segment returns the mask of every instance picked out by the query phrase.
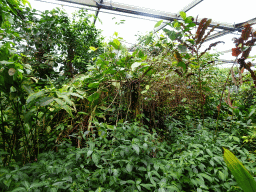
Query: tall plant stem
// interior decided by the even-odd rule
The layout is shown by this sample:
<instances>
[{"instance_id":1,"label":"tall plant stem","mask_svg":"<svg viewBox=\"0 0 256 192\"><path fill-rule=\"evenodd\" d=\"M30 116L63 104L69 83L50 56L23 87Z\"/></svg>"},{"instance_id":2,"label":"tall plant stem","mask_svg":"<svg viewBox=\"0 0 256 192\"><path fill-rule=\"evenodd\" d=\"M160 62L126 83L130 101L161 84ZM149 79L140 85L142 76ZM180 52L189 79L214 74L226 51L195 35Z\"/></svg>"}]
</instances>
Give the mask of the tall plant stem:
<instances>
[{"instance_id":1,"label":"tall plant stem","mask_svg":"<svg viewBox=\"0 0 256 192\"><path fill-rule=\"evenodd\" d=\"M25 153L26 154L28 155L29 151L30 153L29 148L29 144L27 136L23 122L20 115L19 107L18 104L19 106L18 102L16 107L15 104L15 103L13 104L16 111L17 115L19 119L19 121L23 130L26 143L27 146L25 147L24 145ZM23 146L25 142L24 141L23 139ZM18 127L17 123L16 126ZM26 162L26 159L25 160Z\"/></svg>"},{"instance_id":2,"label":"tall plant stem","mask_svg":"<svg viewBox=\"0 0 256 192\"><path fill-rule=\"evenodd\" d=\"M203 99L202 86L201 75L200 62L200 58L198 54L199 54L199 50L197 49L196 53L197 57L197 63L199 67L199 75L198 79L199 83L200 94L201 102L201 116L203 120L203 123L202 123L204 127L204 114Z\"/></svg>"},{"instance_id":3,"label":"tall plant stem","mask_svg":"<svg viewBox=\"0 0 256 192\"><path fill-rule=\"evenodd\" d=\"M231 68L227 77L225 84L224 84L221 96L218 107L218 112L216 124L215 135L213 140L216 141L217 137L218 128L219 122L219 118L221 106L222 99L224 94L225 88L226 90L226 85L230 75L235 63L236 63L237 59L237 57Z\"/></svg>"}]
</instances>

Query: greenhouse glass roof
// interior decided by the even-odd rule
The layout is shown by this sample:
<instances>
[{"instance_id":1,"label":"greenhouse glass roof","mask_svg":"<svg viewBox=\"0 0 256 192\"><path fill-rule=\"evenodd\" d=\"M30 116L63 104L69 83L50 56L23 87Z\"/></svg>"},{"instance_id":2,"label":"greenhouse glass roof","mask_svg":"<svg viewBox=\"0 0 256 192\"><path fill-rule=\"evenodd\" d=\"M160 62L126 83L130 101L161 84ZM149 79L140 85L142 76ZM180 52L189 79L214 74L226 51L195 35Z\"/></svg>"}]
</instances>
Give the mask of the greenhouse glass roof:
<instances>
[{"instance_id":1,"label":"greenhouse glass roof","mask_svg":"<svg viewBox=\"0 0 256 192\"><path fill-rule=\"evenodd\" d=\"M207 0L181 0L183 1L165 0L152 1L144 0L131 0L127 1L123 0L30 0L32 7L41 11L62 6L70 14L76 10L76 9L83 8L87 9L89 13L94 14L103 22L94 21L97 28L102 30L102 35L108 38L112 36L114 32L118 32L119 36L123 38L127 47L132 47L136 42L137 37L136 34L141 34L145 35L148 31L153 31L162 33L161 28L166 27L166 23L173 21L175 19L181 19L178 12L182 11L186 12L188 16L198 17L198 21L203 18L208 18L212 19L212 26L219 24L221 24L209 38L205 45L206 46L216 41L224 41L226 44L220 44L215 48L220 52L225 52L220 58L228 60L233 59L230 52L234 45L232 41L233 37L238 37L242 29L242 25L246 22L252 23L256 23L255 10L254 6L251 6L252 0L243 0L242 3L236 3L232 0L217 0L213 1ZM154 30L154 26L159 20L163 20L163 24ZM256 55L255 50L252 50L251 55Z\"/></svg>"}]
</instances>

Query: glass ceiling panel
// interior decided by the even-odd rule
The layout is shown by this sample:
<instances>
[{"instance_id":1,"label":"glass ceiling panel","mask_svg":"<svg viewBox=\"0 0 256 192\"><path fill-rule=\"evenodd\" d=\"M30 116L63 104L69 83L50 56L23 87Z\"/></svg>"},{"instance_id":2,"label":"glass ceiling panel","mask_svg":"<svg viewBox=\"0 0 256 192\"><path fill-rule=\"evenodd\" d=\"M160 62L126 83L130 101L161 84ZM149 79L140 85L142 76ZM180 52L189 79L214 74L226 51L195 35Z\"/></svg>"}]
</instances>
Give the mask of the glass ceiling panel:
<instances>
[{"instance_id":1,"label":"glass ceiling panel","mask_svg":"<svg viewBox=\"0 0 256 192\"><path fill-rule=\"evenodd\" d=\"M58 7L61 8L63 8L68 14L70 16L76 11L83 8L88 10L88 14L95 14L95 12L97 9L97 8L85 6L77 4L68 3L61 1L43 0L29 0L30 3L32 7L32 9L35 9L40 11L51 10ZM93 20L95 19L90 19Z\"/></svg>"},{"instance_id":2,"label":"glass ceiling panel","mask_svg":"<svg viewBox=\"0 0 256 192\"><path fill-rule=\"evenodd\" d=\"M226 23L235 24L249 20L256 17L255 14L255 6L252 5L253 1L251 0L236 1L232 0L213 0L215 1L204 0L199 4L192 9L187 12L187 15L196 17L198 14L199 18L210 18L214 21L216 21L222 23Z\"/></svg>"},{"instance_id":3,"label":"glass ceiling panel","mask_svg":"<svg viewBox=\"0 0 256 192\"><path fill-rule=\"evenodd\" d=\"M141 34L145 35L148 32L153 30L154 26L159 19L118 12L104 9L100 9L99 17L102 22L102 24L97 20L95 28L102 29L102 35L107 37L106 41L112 36L114 32L118 32L119 36L123 38L127 47L131 47L137 40L136 34ZM254 6L249 6L252 0L243 0L243 3L238 4L232 3L235 1L227 0L220 0L210 1L204 0L186 13L187 15L196 17L198 15L200 19L205 17L213 19L213 21L222 23L235 24L255 18L254 10L255 10ZM137 0L105 0L103 1L112 4L125 4L125 5L150 9L155 11L159 11L176 14L185 7L190 4L193 0L174 1L162 0L155 1ZM32 7L41 11L50 10L56 7L61 7L61 5L67 5L62 7L67 11L69 15L79 8L84 8L88 9L90 14L95 14L96 8L74 4L56 0L30 0ZM231 50L234 46L232 39L234 37L239 37L235 32L212 40L205 43L201 50L202 51L209 46L209 44L219 41L224 41L226 44L218 44L211 52ZM220 57L222 58L229 59L236 59L231 56L231 52L230 52ZM251 52L251 56L256 55L255 47ZM123 24L122 24L121 20L125 20ZM91 0L85 0L89 2ZM256 27L254 24L254 30ZM217 28L215 31L219 31ZM159 32L163 34L163 31Z\"/></svg>"},{"instance_id":4,"label":"glass ceiling panel","mask_svg":"<svg viewBox=\"0 0 256 192\"><path fill-rule=\"evenodd\" d=\"M162 11L164 12L175 13L173 14L179 13L180 9L181 10L193 0L184 0L180 1L174 0L159 0L155 1L143 0L128 0L130 1L124 0L113 0L113 2L118 2L120 3L129 5L134 6L156 10Z\"/></svg>"},{"instance_id":5,"label":"glass ceiling panel","mask_svg":"<svg viewBox=\"0 0 256 192\"><path fill-rule=\"evenodd\" d=\"M127 42L126 46L130 46L135 43L138 37L134 36L137 34L141 33L145 35L147 31L148 32L153 30L154 26L157 22L158 20L151 18L143 17L134 15L130 15L125 13L119 13L115 12L105 11L102 10L99 14L98 17L102 22L101 24L98 20L96 23L96 28L101 29L103 30L102 35L106 37L110 37L113 36L114 32L118 32L119 36L123 38L123 40Z\"/></svg>"}]
</instances>

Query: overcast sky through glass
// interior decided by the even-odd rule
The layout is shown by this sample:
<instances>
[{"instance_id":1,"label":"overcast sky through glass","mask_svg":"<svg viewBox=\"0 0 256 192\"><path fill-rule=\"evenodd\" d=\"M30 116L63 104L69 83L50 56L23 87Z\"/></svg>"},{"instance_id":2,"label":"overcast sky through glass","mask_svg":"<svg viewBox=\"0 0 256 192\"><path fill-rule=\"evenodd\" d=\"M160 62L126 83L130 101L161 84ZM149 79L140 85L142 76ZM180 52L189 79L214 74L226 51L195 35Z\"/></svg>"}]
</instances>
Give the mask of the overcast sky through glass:
<instances>
[{"instance_id":1,"label":"overcast sky through glass","mask_svg":"<svg viewBox=\"0 0 256 192\"><path fill-rule=\"evenodd\" d=\"M133 15L117 12L113 12L102 9L98 16L102 23L102 25L98 20L95 27L102 30L102 35L106 37L106 41L112 36L115 31L126 41L127 46L134 44L137 38L135 35L139 33L145 34L153 29L158 19ZM190 16L202 18L211 18L213 21L232 25L246 21L255 18L255 6L249 6L252 4L252 0L248 0L238 1L241 3L234 3L234 0L215 0L213 1L205 0L187 12L187 16ZM114 1L132 6L146 8L159 11L177 14L187 5L193 1L191 0L181 0L183 1L165 0L152 1L146 0L116 0ZM88 8L90 13L95 14L95 8L54 0L30 0L31 7L41 11L48 10L62 6L59 4L66 5L62 7L70 14L77 10L75 7ZM234 45L231 38L238 37L235 32L232 34L226 35L205 43L205 47L216 41L224 41L226 44L219 44L215 49L215 51L223 51L231 49ZM231 56L231 52L229 52L220 57L223 59L234 60L234 57ZM251 52L251 56L256 55L255 47ZM118 24L121 20L125 20L123 24Z\"/></svg>"}]
</instances>

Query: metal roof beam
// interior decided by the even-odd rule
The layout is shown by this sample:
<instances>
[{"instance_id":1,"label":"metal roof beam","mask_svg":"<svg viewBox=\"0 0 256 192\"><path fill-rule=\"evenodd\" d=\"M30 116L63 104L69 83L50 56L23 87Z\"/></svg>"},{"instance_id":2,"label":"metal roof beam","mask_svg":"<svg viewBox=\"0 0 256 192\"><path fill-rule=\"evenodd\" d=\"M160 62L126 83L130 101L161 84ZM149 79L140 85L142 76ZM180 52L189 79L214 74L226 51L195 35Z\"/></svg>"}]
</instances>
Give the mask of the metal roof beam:
<instances>
[{"instance_id":1,"label":"metal roof beam","mask_svg":"<svg viewBox=\"0 0 256 192\"><path fill-rule=\"evenodd\" d=\"M97 20L100 9L100 7L98 7L98 10L96 12L94 22L94 26L96 22L96 20ZM100 0L100 3L103 3L103 0Z\"/></svg>"},{"instance_id":2,"label":"metal roof beam","mask_svg":"<svg viewBox=\"0 0 256 192\"><path fill-rule=\"evenodd\" d=\"M251 19L245 22L239 23L234 25L235 28L240 28L244 26L246 24L251 24L252 25L256 24L256 18L252 18L254 19Z\"/></svg>"},{"instance_id":3,"label":"metal roof beam","mask_svg":"<svg viewBox=\"0 0 256 192\"><path fill-rule=\"evenodd\" d=\"M94 7L97 7L96 2L95 0L57 0L60 1L76 4L83 5Z\"/></svg>"},{"instance_id":4,"label":"metal roof beam","mask_svg":"<svg viewBox=\"0 0 256 192\"><path fill-rule=\"evenodd\" d=\"M231 32L232 31L226 30L222 31L221 31L207 37L205 41L205 42L211 40L225 35Z\"/></svg>"},{"instance_id":5,"label":"metal roof beam","mask_svg":"<svg viewBox=\"0 0 256 192\"><path fill-rule=\"evenodd\" d=\"M227 64L228 63L235 63L235 61L234 60L230 60L221 59L217 60L214 61L216 61L223 62ZM256 63L252 63L251 62L252 66L256 66Z\"/></svg>"},{"instance_id":6,"label":"metal roof beam","mask_svg":"<svg viewBox=\"0 0 256 192\"><path fill-rule=\"evenodd\" d=\"M150 9L142 8L128 5L115 2L104 1L103 3L96 2L97 6L98 7L109 10L114 11L116 11L131 14L143 16L155 18L166 20L173 20L173 18L176 18L176 14L168 13L160 11L158 11Z\"/></svg>"},{"instance_id":7,"label":"metal roof beam","mask_svg":"<svg viewBox=\"0 0 256 192\"><path fill-rule=\"evenodd\" d=\"M208 37L205 41L205 42L211 40L222 36L227 34L231 32L232 31L225 30L227 31L222 31L214 34ZM241 28L246 24L252 24L250 25L256 24L256 18L252 18L254 19L251 19L245 22L239 23L234 25L234 29L235 28L242 30L239 28Z\"/></svg>"}]
</instances>

